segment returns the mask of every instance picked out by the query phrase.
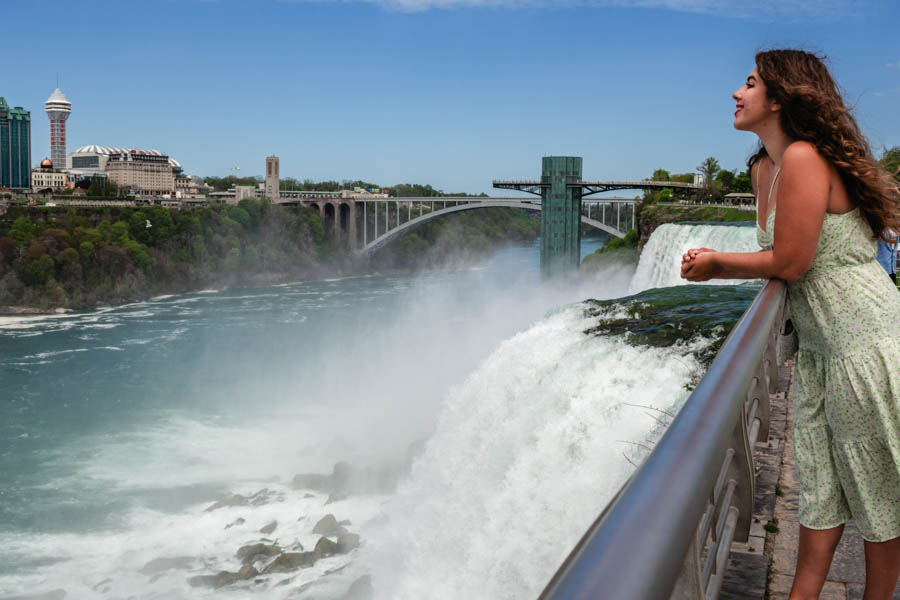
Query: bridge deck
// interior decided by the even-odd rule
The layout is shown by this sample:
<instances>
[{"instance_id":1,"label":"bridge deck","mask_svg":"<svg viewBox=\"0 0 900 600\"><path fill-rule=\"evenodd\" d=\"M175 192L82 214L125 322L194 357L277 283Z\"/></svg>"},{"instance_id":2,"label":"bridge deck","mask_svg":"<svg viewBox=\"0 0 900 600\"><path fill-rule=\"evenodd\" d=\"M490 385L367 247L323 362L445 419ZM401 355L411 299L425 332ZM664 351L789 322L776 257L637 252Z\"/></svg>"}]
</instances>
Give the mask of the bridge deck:
<instances>
[{"instance_id":1,"label":"bridge deck","mask_svg":"<svg viewBox=\"0 0 900 600\"><path fill-rule=\"evenodd\" d=\"M775 395L770 404L771 417L768 442L756 444L755 453L760 468L754 505L754 521L752 525L750 542L742 544L733 543L721 598L739 598L749 600L779 599L788 598L796 566L799 531L797 510L799 487L796 473L792 443L793 410L791 401L793 364L789 363L779 369L779 379ZM847 526L837 550L820 598L824 600L862 600L865 580L865 565L863 543L858 531L851 521ZM892 597L900 600L900 584ZM766 531L765 525L773 525L776 531ZM783 495L776 496L776 483Z\"/></svg>"}]
</instances>

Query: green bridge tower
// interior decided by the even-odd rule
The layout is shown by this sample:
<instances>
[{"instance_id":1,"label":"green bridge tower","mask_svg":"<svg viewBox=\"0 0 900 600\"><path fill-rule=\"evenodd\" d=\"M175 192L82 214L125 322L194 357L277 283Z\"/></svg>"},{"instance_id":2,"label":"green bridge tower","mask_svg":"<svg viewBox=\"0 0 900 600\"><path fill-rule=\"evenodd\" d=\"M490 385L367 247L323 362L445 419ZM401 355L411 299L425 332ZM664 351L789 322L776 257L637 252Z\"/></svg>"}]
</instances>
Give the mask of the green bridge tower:
<instances>
[{"instance_id":1,"label":"green bridge tower","mask_svg":"<svg viewBox=\"0 0 900 600\"><path fill-rule=\"evenodd\" d=\"M541 195L542 200L541 221L541 272L546 276L578 270L580 262L581 231L582 157L547 156L542 158Z\"/></svg>"}]
</instances>

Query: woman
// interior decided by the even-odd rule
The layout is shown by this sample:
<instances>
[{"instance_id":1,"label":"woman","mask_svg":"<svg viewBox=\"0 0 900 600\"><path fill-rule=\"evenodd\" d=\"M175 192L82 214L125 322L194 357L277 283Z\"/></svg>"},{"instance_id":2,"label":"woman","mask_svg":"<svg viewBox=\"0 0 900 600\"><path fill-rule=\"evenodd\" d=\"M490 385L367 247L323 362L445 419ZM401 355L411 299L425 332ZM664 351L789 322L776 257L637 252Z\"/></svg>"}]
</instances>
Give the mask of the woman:
<instances>
[{"instance_id":1,"label":"woman","mask_svg":"<svg viewBox=\"0 0 900 600\"><path fill-rule=\"evenodd\" d=\"M866 600L891 598L900 569L900 295L876 262L876 241L889 228L896 229L900 193L895 182L880 168L821 59L801 50L774 50L756 54L756 68L733 96L737 103L733 127L757 134L762 148L749 161L758 202L758 239L763 250L755 253L727 253L695 248L683 256L682 277L694 282L717 278L778 278L787 281L790 312L800 341L794 381L794 445L800 484L800 546L791 599L818 598L845 522L852 516L866 542Z\"/></svg>"}]
</instances>

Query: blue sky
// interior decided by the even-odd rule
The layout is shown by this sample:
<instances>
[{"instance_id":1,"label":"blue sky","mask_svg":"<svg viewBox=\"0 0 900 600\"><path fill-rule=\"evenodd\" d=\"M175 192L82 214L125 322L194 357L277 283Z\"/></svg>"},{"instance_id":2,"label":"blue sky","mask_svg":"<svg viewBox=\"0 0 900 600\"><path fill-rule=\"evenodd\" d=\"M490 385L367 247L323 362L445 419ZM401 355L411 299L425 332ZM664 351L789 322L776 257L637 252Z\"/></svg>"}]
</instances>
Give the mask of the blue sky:
<instances>
[{"instance_id":1,"label":"blue sky","mask_svg":"<svg viewBox=\"0 0 900 600\"><path fill-rule=\"evenodd\" d=\"M756 49L789 46L824 52L874 149L900 144L900 3L895 0L756 0L749 2L702 0L356 0L280 1L272 0L32 2L6 0L0 3L7 54L0 76L0 96L32 111L33 163L49 154L48 123L42 107L58 80L74 107L68 123L68 151L85 144L156 148L180 160L189 174L227 175L236 164L243 174L262 174L266 155L279 155L282 175L314 179L363 179L384 185L405 182L429 183L444 191L491 192L491 179L539 177L541 155L584 156L584 177L591 179L644 178L659 166L674 172L692 171L707 156L716 156L725 168L740 168L755 144L752 135L732 130L733 102L729 96L751 70Z\"/></svg>"}]
</instances>

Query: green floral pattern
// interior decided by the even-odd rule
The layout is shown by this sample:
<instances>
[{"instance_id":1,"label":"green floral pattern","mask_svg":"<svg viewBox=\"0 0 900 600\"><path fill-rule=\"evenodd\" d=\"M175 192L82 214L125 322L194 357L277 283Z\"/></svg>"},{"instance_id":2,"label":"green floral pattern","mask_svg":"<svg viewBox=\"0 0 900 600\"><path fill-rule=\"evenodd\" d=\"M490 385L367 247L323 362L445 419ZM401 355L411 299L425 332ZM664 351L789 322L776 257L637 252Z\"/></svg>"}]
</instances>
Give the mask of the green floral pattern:
<instances>
[{"instance_id":1,"label":"green floral pattern","mask_svg":"<svg viewBox=\"0 0 900 600\"><path fill-rule=\"evenodd\" d=\"M872 238L872 230L857 208L843 215L826 214L816 253L809 271L799 280L788 284L788 299L791 316L800 341L795 371L794 394L794 438L795 458L801 485L799 513L801 525L814 529L826 529L842 524L852 517L865 540L878 542L900 537L900 324L900 293L876 260L876 243ZM765 230L757 228L759 246L771 249L775 212L768 217Z\"/></svg>"}]
</instances>

